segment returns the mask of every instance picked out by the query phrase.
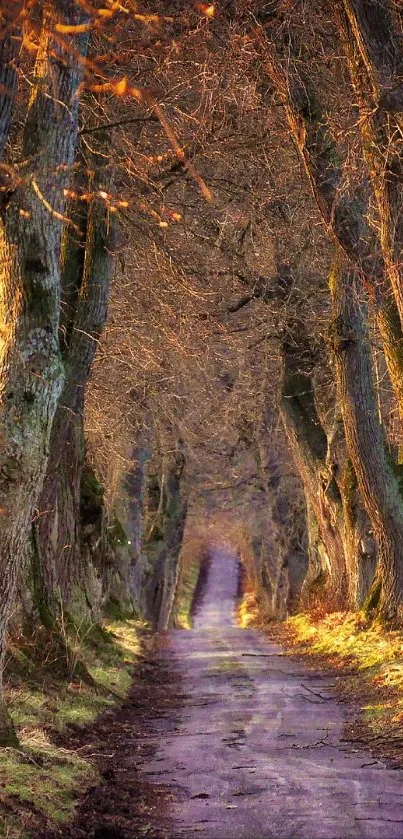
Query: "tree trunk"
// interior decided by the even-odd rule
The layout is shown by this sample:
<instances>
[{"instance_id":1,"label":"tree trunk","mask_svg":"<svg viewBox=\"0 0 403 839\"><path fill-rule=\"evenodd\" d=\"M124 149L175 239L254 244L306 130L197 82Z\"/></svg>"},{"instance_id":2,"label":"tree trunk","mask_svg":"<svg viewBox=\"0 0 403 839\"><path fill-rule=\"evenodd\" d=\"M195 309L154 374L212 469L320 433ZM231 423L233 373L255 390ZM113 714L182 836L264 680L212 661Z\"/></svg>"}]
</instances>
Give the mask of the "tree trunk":
<instances>
[{"instance_id":1,"label":"tree trunk","mask_svg":"<svg viewBox=\"0 0 403 839\"><path fill-rule=\"evenodd\" d=\"M388 277L400 318L403 325L403 271L402 260L403 238L403 216L402 153L401 149L403 124L403 51L399 34L393 18L392 4L385 0L381 3L377 0L332 0L348 63L351 79L360 105L361 115L360 123L364 152L378 205L380 221L380 242Z\"/></svg>"},{"instance_id":2,"label":"tree trunk","mask_svg":"<svg viewBox=\"0 0 403 839\"><path fill-rule=\"evenodd\" d=\"M10 132L18 84L17 67L18 53L21 46L22 36L22 18L23 0L9 0L4 6L1 13L0 28L0 161ZM0 746L18 746L17 739L12 722L2 699L0 697ZM16 177L11 167L0 165L0 199L7 200L7 194L15 188Z\"/></svg>"},{"instance_id":3,"label":"tree trunk","mask_svg":"<svg viewBox=\"0 0 403 839\"><path fill-rule=\"evenodd\" d=\"M351 262L359 269L359 273L371 291L390 378L397 402L400 417L403 421L403 331L398 308L390 292L389 262L379 255L380 245L367 219L368 192L364 183L351 195L346 188L341 189L344 174L341 151L337 146L316 92L309 78L302 77L289 55L284 66L280 57L274 57L271 49L267 66L270 75L283 98L287 119L315 198L327 229ZM367 124L367 115L361 124Z\"/></svg>"},{"instance_id":4,"label":"tree trunk","mask_svg":"<svg viewBox=\"0 0 403 839\"><path fill-rule=\"evenodd\" d=\"M308 341L303 336L303 326L299 323L292 327L292 341L282 341L282 381L280 399L280 411L293 456L304 487L306 500L307 512L313 512L317 536L322 543L322 548L318 553L317 538L312 538L311 525L308 521L309 544L312 551L311 555L312 565L308 572L308 579L319 578L331 589L333 602L340 605L344 602L346 591L346 567L344 529L341 497L334 477L327 467L326 460L328 448L327 436L321 425L316 409L311 376L305 370L309 363ZM318 564L318 557L322 558L320 576L313 573ZM306 594L307 585L304 588Z\"/></svg>"},{"instance_id":5,"label":"tree trunk","mask_svg":"<svg viewBox=\"0 0 403 839\"><path fill-rule=\"evenodd\" d=\"M398 483L386 451L386 441L379 421L377 401L373 381L370 345L366 330L365 313L359 299L353 270L344 269L341 260L334 266L331 283L334 311L331 340L335 361L337 380L348 449L362 497L378 544L379 556L379 578L382 586L380 608L384 616L391 617L400 612L403 594L403 505Z\"/></svg>"},{"instance_id":6,"label":"tree trunk","mask_svg":"<svg viewBox=\"0 0 403 839\"><path fill-rule=\"evenodd\" d=\"M158 630L167 629L171 618L179 575L179 559L187 513L187 502L181 486L185 462L181 441L174 450L163 453L158 507L155 521L149 535L147 548L151 561L147 579L143 582L146 591L147 617Z\"/></svg>"},{"instance_id":7,"label":"tree trunk","mask_svg":"<svg viewBox=\"0 0 403 839\"><path fill-rule=\"evenodd\" d=\"M135 465L126 478L125 485L127 491L129 502L128 525L132 543L132 554L133 558L130 583L132 596L136 607L141 615L145 610L143 599L143 576L144 572L143 559L144 518L146 499L148 464L151 458L151 451L147 443L144 439L133 452L132 459Z\"/></svg>"},{"instance_id":8,"label":"tree trunk","mask_svg":"<svg viewBox=\"0 0 403 839\"><path fill-rule=\"evenodd\" d=\"M63 325L64 347L67 375L53 423L47 472L39 504L39 514L34 525L47 597L51 611L56 614L60 597L65 607L71 604L73 590L78 596L78 600L85 600L87 569L81 553L81 484L85 455L84 425L83 420L85 389L101 334L106 321L109 287L113 269L114 225L104 200L94 198L88 210L85 245L70 240L64 274L64 294L67 302Z\"/></svg>"},{"instance_id":9,"label":"tree trunk","mask_svg":"<svg viewBox=\"0 0 403 839\"><path fill-rule=\"evenodd\" d=\"M86 35L73 36L66 45L52 35L55 20L74 26L84 20L79 6L69 0L58 0L45 22L36 68L36 82L31 99L24 135L23 154L29 162L25 176L4 206L0 230L0 417L2 440L0 455L0 657L4 657L6 631L20 566L47 463L51 426L63 380L63 370L59 348L60 276L59 262L65 200L64 191L74 159L77 134L77 92L82 74L82 63L76 57L86 51Z\"/></svg>"},{"instance_id":10,"label":"tree trunk","mask_svg":"<svg viewBox=\"0 0 403 839\"><path fill-rule=\"evenodd\" d=\"M18 81L17 69L18 55L22 46L22 13L24 5L24 0L6 0L2 4L0 23L0 161L3 155L4 149L9 136L17 91ZM11 177L11 172L0 166L0 179ZM0 188L8 187L7 183L1 182Z\"/></svg>"},{"instance_id":11,"label":"tree trunk","mask_svg":"<svg viewBox=\"0 0 403 839\"><path fill-rule=\"evenodd\" d=\"M302 584L307 572L308 554L304 548L306 528L306 523L303 511L298 509L295 497L290 498L287 484L284 485L279 465L273 454L274 441L268 434L268 430L273 424L274 417L270 414L267 398L263 404L262 412L253 431L251 446L259 478L259 489L263 490L262 516L256 515L257 533L252 542L256 574L256 580L260 611L270 619L283 620L299 600ZM265 377L264 389L271 387ZM255 525L252 532L256 533Z\"/></svg>"},{"instance_id":12,"label":"tree trunk","mask_svg":"<svg viewBox=\"0 0 403 839\"><path fill-rule=\"evenodd\" d=\"M369 591L373 581L377 559L376 544L372 536L371 525L361 499L353 466L348 454L343 420L340 406L337 399L332 431L328 436L327 466L330 474L334 477L338 487L342 505L343 527L343 539L345 547L348 593L348 602L354 608L359 608L363 603Z\"/></svg>"}]
</instances>

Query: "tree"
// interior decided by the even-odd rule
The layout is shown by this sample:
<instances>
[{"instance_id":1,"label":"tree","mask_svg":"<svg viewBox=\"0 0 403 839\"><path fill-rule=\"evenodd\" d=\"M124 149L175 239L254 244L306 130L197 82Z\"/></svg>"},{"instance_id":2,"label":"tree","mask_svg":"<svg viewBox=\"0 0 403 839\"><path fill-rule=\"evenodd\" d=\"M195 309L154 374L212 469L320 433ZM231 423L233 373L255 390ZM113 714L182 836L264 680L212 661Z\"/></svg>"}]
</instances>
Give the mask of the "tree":
<instances>
[{"instance_id":1,"label":"tree","mask_svg":"<svg viewBox=\"0 0 403 839\"><path fill-rule=\"evenodd\" d=\"M332 342L336 366L338 386L348 449L363 499L377 540L379 554L378 571L375 591L371 605L379 606L384 616L391 618L401 615L403 595L403 506L399 484L386 450L384 431L381 426L373 382L371 354L365 319L365 311L357 293L355 272L344 266L342 260L337 260L332 273L331 286L334 304L334 318L332 326Z\"/></svg>"},{"instance_id":2,"label":"tree","mask_svg":"<svg viewBox=\"0 0 403 839\"><path fill-rule=\"evenodd\" d=\"M85 54L88 36L80 30L88 21L87 16L73 0L61 1L45 6L40 44L35 67L35 80L24 129L23 154L26 164L23 173L14 173L14 182L3 203L0 231L1 275L1 333L0 362L1 402L0 503L2 524L0 539L0 659L4 662L6 632L20 566L47 463L51 427L64 376L59 346L59 326L61 283L59 263L65 204L64 190L67 186L74 160L77 136L77 92L83 73L82 58ZM2 742L8 742L9 732L4 720L0 726ZM65 39L57 34L58 25L74 32Z\"/></svg>"}]
</instances>

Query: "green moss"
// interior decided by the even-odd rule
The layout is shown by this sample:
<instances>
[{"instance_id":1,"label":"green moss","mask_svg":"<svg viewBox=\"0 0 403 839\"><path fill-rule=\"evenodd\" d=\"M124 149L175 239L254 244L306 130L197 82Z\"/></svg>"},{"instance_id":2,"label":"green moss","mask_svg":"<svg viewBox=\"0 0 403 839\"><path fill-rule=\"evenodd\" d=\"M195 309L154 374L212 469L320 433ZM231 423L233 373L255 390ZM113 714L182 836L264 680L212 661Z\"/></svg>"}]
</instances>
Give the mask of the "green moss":
<instances>
[{"instance_id":1,"label":"green moss","mask_svg":"<svg viewBox=\"0 0 403 839\"><path fill-rule=\"evenodd\" d=\"M112 597L111 597L105 606L103 611L106 618L115 621L120 621L130 619L138 619L139 617L129 600L128 600L126 605L120 601Z\"/></svg>"},{"instance_id":2,"label":"green moss","mask_svg":"<svg viewBox=\"0 0 403 839\"><path fill-rule=\"evenodd\" d=\"M10 749L5 750L0 763L0 783L5 796L17 797L23 805L31 804L53 822L63 822L71 818L74 806L74 797L73 792L83 784L93 783L97 778L96 769L87 761L74 752L62 751L55 748L41 730L27 736L23 744L24 749L23 753Z\"/></svg>"},{"instance_id":3,"label":"green moss","mask_svg":"<svg viewBox=\"0 0 403 839\"><path fill-rule=\"evenodd\" d=\"M400 460L400 452L397 452L396 455L389 450L388 451L388 458L393 470L395 476L397 480L400 495L403 495L403 463L399 462Z\"/></svg>"},{"instance_id":4,"label":"green moss","mask_svg":"<svg viewBox=\"0 0 403 839\"><path fill-rule=\"evenodd\" d=\"M367 597L363 605L363 611L365 615L369 615L378 609L380 603L382 591L382 580L378 576L374 581L369 592Z\"/></svg>"},{"instance_id":5,"label":"green moss","mask_svg":"<svg viewBox=\"0 0 403 839\"><path fill-rule=\"evenodd\" d=\"M176 602L177 602L174 621L176 626L185 629L190 629L192 625L192 619L191 615L194 598L200 574L201 564L200 559L195 559L183 573L179 584Z\"/></svg>"},{"instance_id":6,"label":"green moss","mask_svg":"<svg viewBox=\"0 0 403 839\"><path fill-rule=\"evenodd\" d=\"M129 546L129 540L128 535L122 523L116 515L111 525L108 529L108 539L111 546L115 548L121 546Z\"/></svg>"},{"instance_id":7,"label":"green moss","mask_svg":"<svg viewBox=\"0 0 403 839\"><path fill-rule=\"evenodd\" d=\"M356 672L353 678L352 688L355 696L361 693L372 700L362 710L365 721L371 730L387 737L388 741L395 737L400 747L401 735L401 727L403 720L403 662L402 655L403 635L401 631L387 629L379 620L369 621L363 612L357 613L335 612L317 620L308 614L301 614L289 619L286 624L291 630L293 647L297 646L298 653L313 656L330 656L334 666L343 668L346 664L350 672L353 666Z\"/></svg>"},{"instance_id":8,"label":"green moss","mask_svg":"<svg viewBox=\"0 0 403 839\"><path fill-rule=\"evenodd\" d=\"M53 629L55 622L49 603L43 577L43 568L37 536L36 525L32 525L32 529L29 554L30 555L31 585L34 604L37 608L40 619L45 628Z\"/></svg>"},{"instance_id":9,"label":"green moss","mask_svg":"<svg viewBox=\"0 0 403 839\"><path fill-rule=\"evenodd\" d=\"M1 837L1 811L7 812L7 836L20 839L27 825L35 827L35 819L45 817L53 822L63 822L71 818L78 789L82 792L87 786L97 782L97 773L91 761L57 746L57 735L69 725L85 726L94 721L103 710L124 699L130 688L134 663L141 653L141 635L144 625L137 620L109 621L102 625L87 629L83 638L76 637L77 652L92 680L90 684L75 677L70 681L61 675L63 668L55 669L47 667L47 659L53 647L46 648L42 642L44 660L42 666L38 655L37 638L23 646L20 638L18 648L12 647L6 694L7 703L20 740L19 749L5 749L0 751L0 784L3 790L0 807L0 833ZM68 644L72 645L74 639L70 638Z\"/></svg>"},{"instance_id":10,"label":"green moss","mask_svg":"<svg viewBox=\"0 0 403 839\"><path fill-rule=\"evenodd\" d=\"M357 503L357 481L355 471L350 460L348 460L344 472L344 493L345 511L350 527L354 527L357 513L356 509Z\"/></svg>"},{"instance_id":11,"label":"green moss","mask_svg":"<svg viewBox=\"0 0 403 839\"><path fill-rule=\"evenodd\" d=\"M172 520L176 515L180 506L180 497L172 493L168 496L166 504L165 512L165 516L168 520Z\"/></svg>"}]
</instances>

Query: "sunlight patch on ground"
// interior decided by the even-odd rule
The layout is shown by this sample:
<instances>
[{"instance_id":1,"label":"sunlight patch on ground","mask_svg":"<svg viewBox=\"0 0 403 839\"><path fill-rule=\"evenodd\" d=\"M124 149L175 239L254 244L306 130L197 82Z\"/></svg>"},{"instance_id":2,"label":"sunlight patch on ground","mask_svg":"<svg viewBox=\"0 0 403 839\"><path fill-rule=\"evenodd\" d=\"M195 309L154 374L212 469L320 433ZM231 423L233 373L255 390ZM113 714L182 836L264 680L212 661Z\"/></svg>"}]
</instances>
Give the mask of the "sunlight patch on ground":
<instances>
[{"instance_id":1,"label":"sunlight patch on ground","mask_svg":"<svg viewBox=\"0 0 403 839\"><path fill-rule=\"evenodd\" d=\"M297 647L297 653L329 657L333 665L342 667L349 665L356 668L358 677L364 685L366 693L370 692L371 700L362 706L363 715L370 728L375 732L393 729L403 721L403 632L388 630L378 621L370 623L363 613L347 613L337 612L317 620L307 614L298 615L289 619L285 624L293 645Z\"/></svg>"},{"instance_id":2,"label":"sunlight patch on ground","mask_svg":"<svg viewBox=\"0 0 403 839\"><path fill-rule=\"evenodd\" d=\"M259 609L255 594L252 592L245 592L237 611L237 618L238 625L242 628L247 628L250 626L256 626L259 622Z\"/></svg>"}]
</instances>

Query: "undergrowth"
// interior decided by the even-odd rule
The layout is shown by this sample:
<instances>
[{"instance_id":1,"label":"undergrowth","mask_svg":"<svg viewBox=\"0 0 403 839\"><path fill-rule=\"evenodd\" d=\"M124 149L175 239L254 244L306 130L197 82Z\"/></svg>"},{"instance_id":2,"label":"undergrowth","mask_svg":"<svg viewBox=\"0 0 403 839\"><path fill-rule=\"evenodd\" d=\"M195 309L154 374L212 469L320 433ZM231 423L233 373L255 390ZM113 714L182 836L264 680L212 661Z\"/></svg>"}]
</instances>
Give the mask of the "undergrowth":
<instances>
[{"instance_id":1,"label":"undergrowth","mask_svg":"<svg viewBox=\"0 0 403 839\"><path fill-rule=\"evenodd\" d=\"M288 619L286 626L289 639L298 653L318 657L325 657L330 664L343 670L348 669L352 676L351 689L360 703L363 721L375 739L385 737L394 738L400 741L403 718L403 631L387 629L380 621L370 622L363 613L350 613L336 612L323 617L316 618L307 614L301 614Z\"/></svg>"},{"instance_id":2,"label":"undergrowth","mask_svg":"<svg viewBox=\"0 0 403 839\"><path fill-rule=\"evenodd\" d=\"M243 592L238 608L237 613L238 624L241 628L256 627L262 624L262 619L256 594L255 592L247 590Z\"/></svg>"},{"instance_id":3,"label":"undergrowth","mask_svg":"<svg viewBox=\"0 0 403 839\"><path fill-rule=\"evenodd\" d=\"M34 835L38 828L68 821L72 817L77 790L83 791L99 779L90 755L60 747L61 735L68 725L85 726L93 722L103 710L123 700L130 689L134 661L141 655L141 631L143 626L139 621L127 620L106 623L89 629L84 633L74 632L66 641L64 662L60 653L60 639L44 628L36 629L29 639L25 636L12 640L6 671L6 698L19 740L19 749L7 748L0 751L0 835L12 839L25 839ZM74 661L79 662L81 667L74 668Z\"/></svg>"},{"instance_id":4,"label":"undergrowth","mask_svg":"<svg viewBox=\"0 0 403 839\"><path fill-rule=\"evenodd\" d=\"M181 548L181 571L176 594L174 612L174 626L183 629L192 629L192 610L199 587L203 580L203 569L205 569L209 550L209 542L203 527L199 533L196 527L190 534L186 534Z\"/></svg>"},{"instance_id":5,"label":"undergrowth","mask_svg":"<svg viewBox=\"0 0 403 839\"><path fill-rule=\"evenodd\" d=\"M192 625L192 615L191 615L195 592L199 578L201 565L200 558L196 557L188 566L182 576L178 588L177 600L178 604L175 616L175 627L183 629L190 629Z\"/></svg>"}]
</instances>

